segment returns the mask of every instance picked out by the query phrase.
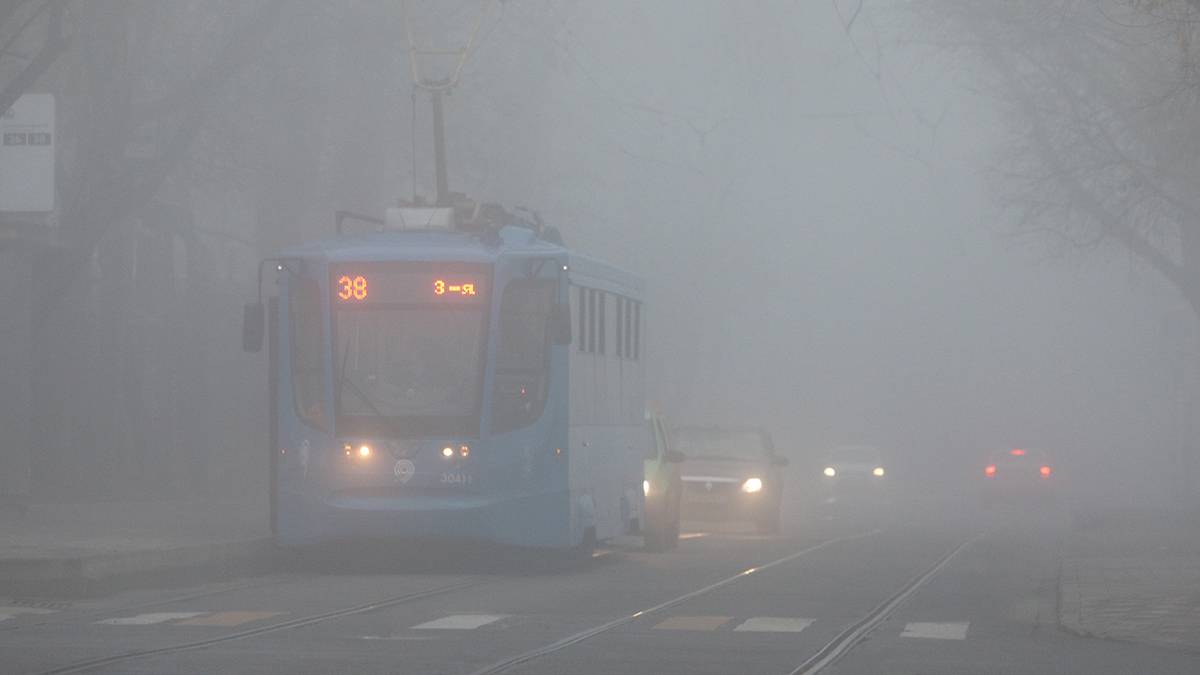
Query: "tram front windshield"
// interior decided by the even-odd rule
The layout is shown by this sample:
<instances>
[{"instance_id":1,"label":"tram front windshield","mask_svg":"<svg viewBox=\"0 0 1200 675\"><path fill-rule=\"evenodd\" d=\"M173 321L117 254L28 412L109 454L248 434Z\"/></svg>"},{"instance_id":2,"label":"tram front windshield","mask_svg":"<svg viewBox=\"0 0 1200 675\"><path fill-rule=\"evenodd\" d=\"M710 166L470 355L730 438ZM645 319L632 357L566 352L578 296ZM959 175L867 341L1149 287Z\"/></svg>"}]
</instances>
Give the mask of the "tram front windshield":
<instances>
[{"instance_id":1,"label":"tram front windshield","mask_svg":"<svg viewBox=\"0 0 1200 675\"><path fill-rule=\"evenodd\" d=\"M335 309L335 392L339 430L343 433L385 433L404 436L435 434L470 433L478 429L479 401L482 379L483 307L406 307L397 308L367 307Z\"/></svg>"}]
</instances>

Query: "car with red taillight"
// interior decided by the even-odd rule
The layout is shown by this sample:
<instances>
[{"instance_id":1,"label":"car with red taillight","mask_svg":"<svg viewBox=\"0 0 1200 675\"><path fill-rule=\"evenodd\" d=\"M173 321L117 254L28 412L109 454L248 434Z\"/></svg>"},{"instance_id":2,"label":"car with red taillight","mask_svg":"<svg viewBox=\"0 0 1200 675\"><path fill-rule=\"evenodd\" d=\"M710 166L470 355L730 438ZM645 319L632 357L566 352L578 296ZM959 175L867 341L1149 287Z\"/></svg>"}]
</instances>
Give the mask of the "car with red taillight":
<instances>
[{"instance_id":1,"label":"car with red taillight","mask_svg":"<svg viewBox=\"0 0 1200 675\"><path fill-rule=\"evenodd\" d=\"M1027 448L1009 448L988 454L982 469L984 502L1044 500L1053 497L1057 481L1055 465L1046 452L1037 449Z\"/></svg>"}]
</instances>

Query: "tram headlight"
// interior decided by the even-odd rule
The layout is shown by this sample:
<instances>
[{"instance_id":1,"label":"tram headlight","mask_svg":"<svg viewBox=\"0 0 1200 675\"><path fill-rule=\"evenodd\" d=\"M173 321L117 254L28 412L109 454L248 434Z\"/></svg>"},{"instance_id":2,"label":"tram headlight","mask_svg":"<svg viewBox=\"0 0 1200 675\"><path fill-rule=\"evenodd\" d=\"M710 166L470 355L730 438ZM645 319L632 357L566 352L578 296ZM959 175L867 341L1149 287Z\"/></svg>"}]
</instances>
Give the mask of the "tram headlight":
<instances>
[{"instance_id":1,"label":"tram headlight","mask_svg":"<svg viewBox=\"0 0 1200 675\"><path fill-rule=\"evenodd\" d=\"M741 488L744 493L755 493L760 492L763 488L763 483L761 479L756 477L753 477L748 479L743 483Z\"/></svg>"},{"instance_id":2,"label":"tram headlight","mask_svg":"<svg viewBox=\"0 0 1200 675\"><path fill-rule=\"evenodd\" d=\"M348 441L342 443L342 451L345 457L362 461L369 460L374 454L374 447L369 443L353 443Z\"/></svg>"},{"instance_id":3,"label":"tram headlight","mask_svg":"<svg viewBox=\"0 0 1200 675\"><path fill-rule=\"evenodd\" d=\"M823 471L823 475L830 478L836 477L837 473L836 469L831 466L826 466Z\"/></svg>"},{"instance_id":4,"label":"tram headlight","mask_svg":"<svg viewBox=\"0 0 1200 675\"><path fill-rule=\"evenodd\" d=\"M449 446L447 446L442 449L441 453L443 457L448 459L453 457L455 453L454 448Z\"/></svg>"}]
</instances>

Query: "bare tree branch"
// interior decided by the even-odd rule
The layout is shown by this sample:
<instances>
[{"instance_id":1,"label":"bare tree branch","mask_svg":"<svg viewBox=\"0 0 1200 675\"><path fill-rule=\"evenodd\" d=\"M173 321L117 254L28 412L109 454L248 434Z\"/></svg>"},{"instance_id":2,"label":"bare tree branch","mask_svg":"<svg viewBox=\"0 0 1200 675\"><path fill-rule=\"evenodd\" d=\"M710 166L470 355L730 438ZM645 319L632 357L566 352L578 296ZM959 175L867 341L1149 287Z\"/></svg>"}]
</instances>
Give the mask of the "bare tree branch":
<instances>
[{"instance_id":1,"label":"bare tree branch","mask_svg":"<svg viewBox=\"0 0 1200 675\"><path fill-rule=\"evenodd\" d=\"M0 90L0 111L7 111L37 80L53 63L66 48L66 42L62 30L63 14L67 0L48 0L50 12L48 18L45 38L38 52L13 79Z\"/></svg>"},{"instance_id":2,"label":"bare tree branch","mask_svg":"<svg viewBox=\"0 0 1200 675\"><path fill-rule=\"evenodd\" d=\"M1013 97L1019 104L1030 124L1034 151L1069 198L1070 204L1080 209L1096 222L1113 237L1120 241L1182 291L1189 295L1187 276L1181 264L1172 259L1166 252L1155 246L1143 235L1106 208L1098 197L1090 192L1065 164L1054 146L1044 118L1030 93L1014 75L1014 65L998 50L993 47L985 48Z\"/></svg>"},{"instance_id":3,"label":"bare tree branch","mask_svg":"<svg viewBox=\"0 0 1200 675\"><path fill-rule=\"evenodd\" d=\"M139 211L154 197L172 171L185 155L219 97L219 88L250 63L254 53L258 51L285 4L284 0L270 0L232 36L220 53L198 80L211 83L210 89L192 91L192 98L182 110L182 118L170 140L157 156L124 175L117 177L117 182L96 201L80 199L64 218L64 222L88 221L92 226L82 230L87 233L74 246L56 286L49 295L51 300L61 299L78 277L93 249L104 237L111 228Z\"/></svg>"}]
</instances>

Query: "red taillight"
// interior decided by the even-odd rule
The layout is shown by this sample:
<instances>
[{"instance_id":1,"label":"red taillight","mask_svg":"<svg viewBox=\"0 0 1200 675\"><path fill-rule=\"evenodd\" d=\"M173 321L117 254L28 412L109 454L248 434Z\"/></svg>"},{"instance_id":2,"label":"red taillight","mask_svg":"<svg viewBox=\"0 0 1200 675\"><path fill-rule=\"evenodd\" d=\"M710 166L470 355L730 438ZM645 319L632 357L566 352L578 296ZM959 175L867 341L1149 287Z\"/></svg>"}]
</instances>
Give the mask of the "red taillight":
<instances>
[{"instance_id":1,"label":"red taillight","mask_svg":"<svg viewBox=\"0 0 1200 675\"><path fill-rule=\"evenodd\" d=\"M985 475L988 477L993 477L996 473L997 468L996 465L988 465L985 469Z\"/></svg>"},{"instance_id":2,"label":"red taillight","mask_svg":"<svg viewBox=\"0 0 1200 675\"><path fill-rule=\"evenodd\" d=\"M1026 453L1024 449L1012 449L1009 453L1013 456L1024 456Z\"/></svg>"},{"instance_id":3,"label":"red taillight","mask_svg":"<svg viewBox=\"0 0 1200 675\"><path fill-rule=\"evenodd\" d=\"M1047 466L1040 467L1040 472L1041 476L1045 478L1050 476L1052 472L1051 467Z\"/></svg>"}]
</instances>

